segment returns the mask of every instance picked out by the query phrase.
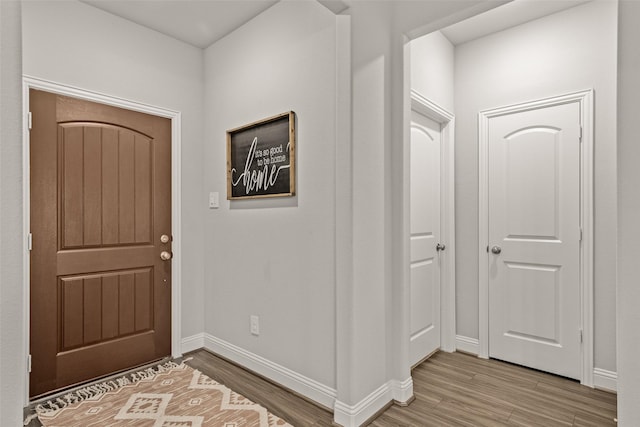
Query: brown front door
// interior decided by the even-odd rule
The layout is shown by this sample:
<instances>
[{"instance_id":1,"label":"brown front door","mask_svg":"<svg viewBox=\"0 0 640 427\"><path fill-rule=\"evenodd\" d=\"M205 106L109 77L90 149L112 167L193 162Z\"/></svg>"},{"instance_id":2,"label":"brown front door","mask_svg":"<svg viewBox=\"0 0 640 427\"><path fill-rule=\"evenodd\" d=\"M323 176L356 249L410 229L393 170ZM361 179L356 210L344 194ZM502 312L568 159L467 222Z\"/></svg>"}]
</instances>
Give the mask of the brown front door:
<instances>
[{"instance_id":1,"label":"brown front door","mask_svg":"<svg viewBox=\"0 0 640 427\"><path fill-rule=\"evenodd\" d=\"M167 356L171 351L171 261L161 259L161 252L171 253L171 242L163 243L161 236L171 236L171 121L167 119L36 90L30 90L32 121L30 153L31 228L33 243L31 254L30 321L30 350L32 357L32 370L30 376L30 395L34 396Z\"/></svg>"}]
</instances>

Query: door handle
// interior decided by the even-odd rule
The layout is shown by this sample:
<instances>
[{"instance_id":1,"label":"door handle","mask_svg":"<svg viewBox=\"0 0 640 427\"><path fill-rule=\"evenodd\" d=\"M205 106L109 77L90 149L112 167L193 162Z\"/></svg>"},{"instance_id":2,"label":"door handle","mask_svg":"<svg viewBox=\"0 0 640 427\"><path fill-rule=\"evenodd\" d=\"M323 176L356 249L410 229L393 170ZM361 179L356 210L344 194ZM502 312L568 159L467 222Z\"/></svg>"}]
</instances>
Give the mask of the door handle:
<instances>
[{"instance_id":1,"label":"door handle","mask_svg":"<svg viewBox=\"0 0 640 427\"><path fill-rule=\"evenodd\" d=\"M167 261L172 259L172 253L167 251L162 251L160 255L160 257L163 261Z\"/></svg>"},{"instance_id":2,"label":"door handle","mask_svg":"<svg viewBox=\"0 0 640 427\"><path fill-rule=\"evenodd\" d=\"M436 249L438 251L444 251L446 247L444 244L438 243L437 242Z\"/></svg>"},{"instance_id":3,"label":"door handle","mask_svg":"<svg viewBox=\"0 0 640 427\"><path fill-rule=\"evenodd\" d=\"M493 246L491 249L491 252L496 255L501 253L501 247L497 246Z\"/></svg>"}]
</instances>

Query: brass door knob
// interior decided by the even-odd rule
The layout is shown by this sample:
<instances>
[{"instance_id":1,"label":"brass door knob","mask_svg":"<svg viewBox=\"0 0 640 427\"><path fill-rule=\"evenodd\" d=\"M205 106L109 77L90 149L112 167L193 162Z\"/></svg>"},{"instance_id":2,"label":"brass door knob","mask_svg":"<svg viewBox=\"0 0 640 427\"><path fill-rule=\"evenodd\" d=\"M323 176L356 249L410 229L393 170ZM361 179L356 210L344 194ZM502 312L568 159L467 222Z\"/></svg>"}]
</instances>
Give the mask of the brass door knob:
<instances>
[{"instance_id":1,"label":"brass door knob","mask_svg":"<svg viewBox=\"0 0 640 427\"><path fill-rule=\"evenodd\" d=\"M160 255L160 257L163 261L167 261L171 259L172 259L172 253L167 251L162 251Z\"/></svg>"}]
</instances>

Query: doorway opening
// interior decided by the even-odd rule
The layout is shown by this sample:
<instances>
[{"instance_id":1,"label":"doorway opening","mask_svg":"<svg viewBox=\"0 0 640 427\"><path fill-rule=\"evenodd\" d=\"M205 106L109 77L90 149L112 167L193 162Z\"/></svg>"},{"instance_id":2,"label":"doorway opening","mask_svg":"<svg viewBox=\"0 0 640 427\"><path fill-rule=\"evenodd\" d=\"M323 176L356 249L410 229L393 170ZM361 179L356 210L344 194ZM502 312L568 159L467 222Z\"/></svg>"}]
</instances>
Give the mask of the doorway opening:
<instances>
[{"instance_id":1,"label":"doorway opening","mask_svg":"<svg viewBox=\"0 0 640 427\"><path fill-rule=\"evenodd\" d=\"M505 247L489 241L483 229L489 228L489 217L483 217L488 202L482 205L483 167L491 171L478 138L479 113L499 111L501 106L538 105L530 100L563 99L557 94L586 94L583 100L576 101L582 132L581 152L577 157L580 183L578 190L580 215L572 220L578 233L582 232L578 277L580 286L577 298L579 317L572 334L583 349L573 363L579 367L578 378L586 385L615 391L615 308L614 285L608 278L615 276L615 256L593 249L595 235L608 242L608 247L615 247L615 236L607 232L616 219L615 213L607 208L610 191L602 188L615 188L615 103L616 5L594 2L532 6L528 12L526 2L515 1L483 14L411 41L411 89L451 110L456 117L455 190L456 250L454 314L456 349L489 358L489 284L483 284L490 268L487 264L487 247L498 246L505 257ZM521 335L532 341L538 331L522 327ZM557 264L550 263L544 274L553 275Z\"/></svg>"},{"instance_id":2,"label":"doorway opening","mask_svg":"<svg viewBox=\"0 0 640 427\"><path fill-rule=\"evenodd\" d=\"M416 91L411 92L410 172L410 235L409 239L410 255L411 308L410 333L410 365L416 366L438 350L453 351L455 347L455 311L449 308L455 307L455 236L454 195L454 115Z\"/></svg>"},{"instance_id":3,"label":"doorway opening","mask_svg":"<svg viewBox=\"0 0 640 427\"><path fill-rule=\"evenodd\" d=\"M32 372L26 374L26 383L31 383L25 394L25 406L35 396L162 356L180 357L180 246L180 113L32 78L24 77L25 128L24 155L24 223L31 250L25 253L25 354L29 356ZM140 345L124 345L134 350L132 354L111 348L133 340ZM51 312L55 319L38 319L43 312ZM43 139L45 143L32 145L32 137ZM41 153L40 147L53 149L56 153ZM168 230L157 236L160 227ZM46 348L44 353L38 348L42 343ZM67 369L85 365L86 369ZM164 250L169 256L160 258Z\"/></svg>"},{"instance_id":4,"label":"doorway opening","mask_svg":"<svg viewBox=\"0 0 640 427\"><path fill-rule=\"evenodd\" d=\"M587 386L593 383L593 346L592 342L593 294L593 183L592 90L479 112L480 195L479 220L480 239L479 244L480 357L501 359L579 380Z\"/></svg>"}]
</instances>

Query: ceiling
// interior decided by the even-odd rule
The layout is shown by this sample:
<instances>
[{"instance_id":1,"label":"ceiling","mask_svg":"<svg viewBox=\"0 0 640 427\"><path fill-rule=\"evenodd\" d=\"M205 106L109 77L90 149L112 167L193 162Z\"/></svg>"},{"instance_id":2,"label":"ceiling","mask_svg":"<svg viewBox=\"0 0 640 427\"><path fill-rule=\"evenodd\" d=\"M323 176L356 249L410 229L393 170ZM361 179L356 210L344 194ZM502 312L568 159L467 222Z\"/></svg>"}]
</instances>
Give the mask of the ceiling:
<instances>
[{"instance_id":1,"label":"ceiling","mask_svg":"<svg viewBox=\"0 0 640 427\"><path fill-rule=\"evenodd\" d=\"M587 2L592 0L516 0L440 30L449 40L452 44L457 45L519 25Z\"/></svg>"},{"instance_id":2,"label":"ceiling","mask_svg":"<svg viewBox=\"0 0 640 427\"><path fill-rule=\"evenodd\" d=\"M135 0L80 0L83 2L138 24L154 30L200 48L206 48L215 42L260 14L275 4L278 0L151 0L144 1Z\"/></svg>"},{"instance_id":3,"label":"ceiling","mask_svg":"<svg viewBox=\"0 0 640 427\"><path fill-rule=\"evenodd\" d=\"M274 5L279 0L80 0L82 2L200 48L206 48ZM493 33L584 3L590 0L516 0L441 30L443 34L455 45ZM335 13L339 13L345 9L351 0L317 0Z\"/></svg>"}]
</instances>

